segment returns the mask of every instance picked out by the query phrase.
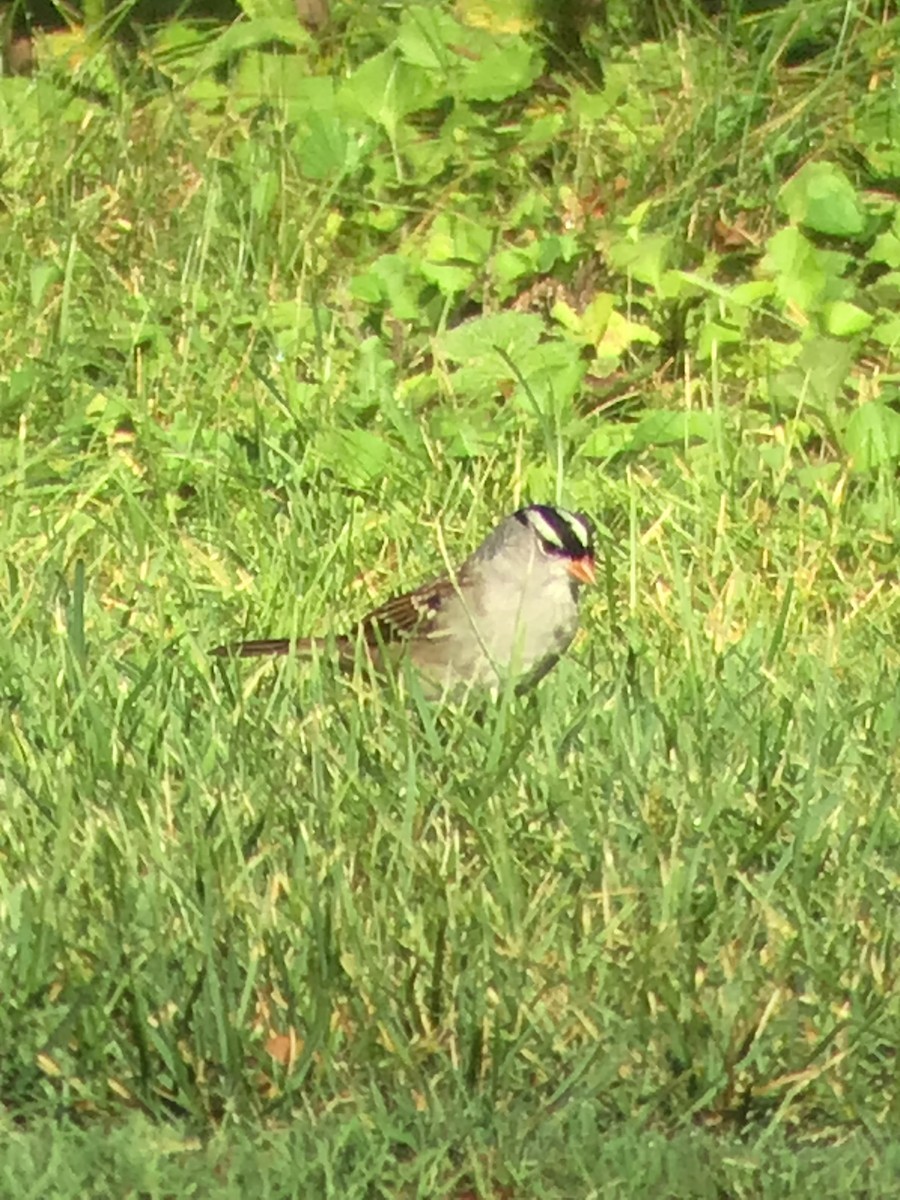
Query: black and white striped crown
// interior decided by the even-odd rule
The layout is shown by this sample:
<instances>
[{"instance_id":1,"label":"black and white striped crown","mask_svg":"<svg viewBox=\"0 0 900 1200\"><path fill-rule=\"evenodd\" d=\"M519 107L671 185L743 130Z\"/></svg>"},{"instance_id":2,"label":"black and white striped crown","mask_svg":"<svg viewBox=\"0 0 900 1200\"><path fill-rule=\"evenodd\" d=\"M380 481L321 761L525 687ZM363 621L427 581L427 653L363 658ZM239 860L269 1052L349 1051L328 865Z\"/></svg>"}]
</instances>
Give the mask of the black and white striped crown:
<instances>
[{"instance_id":1,"label":"black and white striped crown","mask_svg":"<svg viewBox=\"0 0 900 1200\"><path fill-rule=\"evenodd\" d=\"M521 509L514 514L518 521L531 527L547 551L576 559L580 559L593 554L593 544L594 532L592 524L586 515L538 503Z\"/></svg>"}]
</instances>

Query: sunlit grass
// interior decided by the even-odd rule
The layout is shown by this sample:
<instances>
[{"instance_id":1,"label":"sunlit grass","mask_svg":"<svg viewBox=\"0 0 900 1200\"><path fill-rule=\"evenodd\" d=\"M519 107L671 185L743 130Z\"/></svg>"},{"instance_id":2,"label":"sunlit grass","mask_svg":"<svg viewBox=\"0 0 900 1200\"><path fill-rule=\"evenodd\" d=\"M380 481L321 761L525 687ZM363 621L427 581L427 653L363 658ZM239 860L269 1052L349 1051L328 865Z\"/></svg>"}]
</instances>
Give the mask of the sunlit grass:
<instances>
[{"instance_id":1,"label":"sunlit grass","mask_svg":"<svg viewBox=\"0 0 900 1200\"><path fill-rule=\"evenodd\" d=\"M671 1180L671 1195L889 1195L890 1159L877 1153L897 1117L894 978L900 651L895 559L899 491L890 468L862 475L804 445L779 458L786 430L752 423L767 377L753 356L724 383L688 343L681 372L645 382L672 405L715 413L715 437L597 461L578 450L590 428L621 413L577 411L565 427L527 425L483 455L451 457L426 420L440 396L401 390L430 368L428 337L404 347L347 290L359 264L347 234L372 198L324 194L295 176L292 153L272 125L253 135L246 111L223 113L211 154L209 114L136 79L120 105L63 125L43 115L41 150L18 177L2 248L0 525L0 878L4 1187L12 1196L35 1178L35 1146L57 1137L59 1194L85 1195L107 1131L121 1179L152 1195L219 1171L224 1195L248 1164L273 1195L298 1180L317 1195L442 1194L649 1195ZM461 559L501 516L527 500L562 500L599 520L598 575L574 649L532 697L440 707L316 662L218 662L208 650L235 637L340 633L373 604ZM613 120L552 163L555 189L612 146L673 222L700 219L704 183L769 204L780 158L764 142L828 120L817 91L756 116L763 75L719 115L709 166L702 154L719 67L685 43L655 50L682 90L653 93L674 136L628 146ZM351 461L347 429L375 430L390 449L384 464ZM246 184L253 173L285 189L277 206ZM497 159L510 191L522 169ZM849 93L850 69L831 72Z\"/></svg>"}]
</instances>

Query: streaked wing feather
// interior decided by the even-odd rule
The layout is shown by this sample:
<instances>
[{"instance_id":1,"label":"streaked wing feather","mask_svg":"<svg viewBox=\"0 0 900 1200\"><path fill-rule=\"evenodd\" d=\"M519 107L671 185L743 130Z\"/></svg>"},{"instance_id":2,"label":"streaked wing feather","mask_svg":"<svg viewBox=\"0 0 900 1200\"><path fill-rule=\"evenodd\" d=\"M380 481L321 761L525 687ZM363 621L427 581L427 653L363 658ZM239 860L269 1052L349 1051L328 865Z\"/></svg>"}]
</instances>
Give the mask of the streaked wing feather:
<instances>
[{"instance_id":1,"label":"streaked wing feather","mask_svg":"<svg viewBox=\"0 0 900 1200\"><path fill-rule=\"evenodd\" d=\"M425 633L442 607L446 593L446 581L437 581L426 588L393 597L367 615L361 623L360 627L365 641L369 643L399 641L417 634Z\"/></svg>"}]
</instances>

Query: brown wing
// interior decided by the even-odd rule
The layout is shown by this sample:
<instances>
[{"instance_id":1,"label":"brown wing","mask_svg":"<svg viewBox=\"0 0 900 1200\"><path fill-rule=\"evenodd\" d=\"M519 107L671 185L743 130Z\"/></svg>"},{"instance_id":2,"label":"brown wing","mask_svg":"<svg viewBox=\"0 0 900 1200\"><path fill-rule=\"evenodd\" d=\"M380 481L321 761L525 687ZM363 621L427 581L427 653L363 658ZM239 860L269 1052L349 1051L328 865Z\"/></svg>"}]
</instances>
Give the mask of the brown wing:
<instances>
[{"instance_id":1,"label":"brown wing","mask_svg":"<svg viewBox=\"0 0 900 1200\"><path fill-rule=\"evenodd\" d=\"M411 636L428 634L447 597L448 591L448 581L440 580L418 590L393 597L367 615L360 623L359 628L367 644L386 644L403 641Z\"/></svg>"}]
</instances>

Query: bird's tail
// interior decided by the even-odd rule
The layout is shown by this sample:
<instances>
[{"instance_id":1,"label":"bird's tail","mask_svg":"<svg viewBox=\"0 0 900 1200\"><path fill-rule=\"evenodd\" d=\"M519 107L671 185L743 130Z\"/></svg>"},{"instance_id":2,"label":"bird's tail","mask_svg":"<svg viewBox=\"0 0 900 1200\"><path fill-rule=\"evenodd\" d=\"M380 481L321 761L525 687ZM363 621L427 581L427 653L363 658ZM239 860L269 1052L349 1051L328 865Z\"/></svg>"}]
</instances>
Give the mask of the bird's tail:
<instances>
[{"instance_id":1,"label":"bird's tail","mask_svg":"<svg viewBox=\"0 0 900 1200\"><path fill-rule=\"evenodd\" d=\"M319 639L311 638L287 639L272 638L246 641L218 646L210 652L214 655L221 657L253 657L295 654L301 657L309 657L324 644Z\"/></svg>"}]
</instances>

